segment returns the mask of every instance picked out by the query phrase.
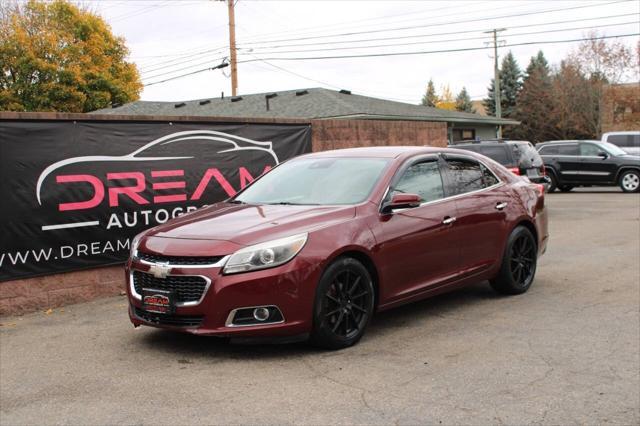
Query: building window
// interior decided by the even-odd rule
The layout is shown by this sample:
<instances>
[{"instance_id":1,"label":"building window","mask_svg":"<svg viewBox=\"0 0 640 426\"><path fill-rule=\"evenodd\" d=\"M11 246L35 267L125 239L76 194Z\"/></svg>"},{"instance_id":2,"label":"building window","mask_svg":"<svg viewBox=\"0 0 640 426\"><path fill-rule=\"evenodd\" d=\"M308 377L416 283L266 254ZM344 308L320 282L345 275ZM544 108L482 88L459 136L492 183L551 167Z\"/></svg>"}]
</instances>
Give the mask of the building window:
<instances>
[{"instance_id":1,"label":"building window","mask_svg":"<svg viewBox=\"0 0 640 426\"><path fill-rule=\"evenodd\" d=\"M476 135L475 129L459 129L455 128L453 129L452 130L452 136L453 142L465 140L474 140Z\"/></svg>"}]
</instances>

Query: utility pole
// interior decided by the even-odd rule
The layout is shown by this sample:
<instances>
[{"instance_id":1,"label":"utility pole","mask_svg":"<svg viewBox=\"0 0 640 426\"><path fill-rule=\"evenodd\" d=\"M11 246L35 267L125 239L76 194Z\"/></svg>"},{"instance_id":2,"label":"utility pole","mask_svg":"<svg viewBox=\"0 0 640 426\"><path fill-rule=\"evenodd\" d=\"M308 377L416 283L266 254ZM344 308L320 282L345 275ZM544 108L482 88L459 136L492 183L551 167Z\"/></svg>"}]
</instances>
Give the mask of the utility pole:
<instances>
[{"instance_id":1,"label":"utility pole","mask_svg":"<svg viewBox=\"0 0 640 426\"><path fill-rule=\"evenodd\" d=\"M228 9L229 29L230 54L231 76L232 96L236 96L238 84L237 69L236 43L235 38L235 27L234 4L234 0L227 0Z\"/></svg>"},{"instance_id":2,"label":"utility pole","mask_svg":"<svg viewBox=\"0 0 640 426\"><path fill-rule=\"evenodd\" d=\"M494 57L494 92L495 110L496 118L502 118L501 105L501 99L500 76L498 50L498 43L497 36L498 32L501 32L507 30L503 28L486 31L485 33L493 33ZM502 138L502 127L500 124L498 127L498 133L497 135L498 139Z\"/></svg>"}]
</instances>

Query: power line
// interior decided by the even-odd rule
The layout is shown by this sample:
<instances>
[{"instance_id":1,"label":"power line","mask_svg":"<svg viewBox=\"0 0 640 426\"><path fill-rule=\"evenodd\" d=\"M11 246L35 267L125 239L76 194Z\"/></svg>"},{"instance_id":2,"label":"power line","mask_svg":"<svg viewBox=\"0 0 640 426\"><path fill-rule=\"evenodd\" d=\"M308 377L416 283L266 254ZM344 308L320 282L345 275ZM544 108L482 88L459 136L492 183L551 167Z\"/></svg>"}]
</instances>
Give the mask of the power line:
<instances>
[{"instance_id":1,"label":"power line","mask_svg":"<svg viewBox=\"0 0 640 426\"><path fill-rule=\"evenodd\" d=\"M449 53L485 50L494 48L489 46L477 47L443 50L384 53L357 55L310 57L272 58L250 59L237 62L240 63L248 63L260 61L277 61L281 60L290 61L318 60L329 59L363 58L368 57L397 56L422 55L441 53ZM576 39L547 41L537 41L508 44L503 47L512 47L529 45L548 44L566 43L583 41L630 37L640 35L640 33L634 33L632 34L627 34L608 36L580 38ZM185 77L210 70L210 68L198 70L185 74L176 76L160 81L145 84L145 87Z\"/></svg>"},{"instance_id":2,"label":"power line","mask_svg":"<svg viewBox=\"0 0 640 426\"><path fill-rule=\"evenodd\" d=\"M403 56L424 54L441 53L458 52L480 50L484 50L489 47L474 47L470 48L450 49L430 51L391 52L385 53L362 54L354 55L332 56L300 57L293 57L286 58L279 57L269 58L265 59L271 61L282 60L288 61L307 60L343 59L352 58L379 57L392 56ZM628 37L640 35L640 33L627 34L608 36L564 40L544 41L535 41L509 44L505 44L504 47L508 47L541 44L549 44L573 42L593 40ZM239 61L239 63L247 63L255 60L250 60Z\"/></svg>"},{"instance_id":3,"label":"power line","mask_svg":"<svg viewBox=\"0 0 640 426\"><path fill-rule=\"evenodd\" d=\"M225 59L225 57L220 57L222 58L210 59L208 60L200 63L181 68L154 75L143 77L143 79L147 80L159 77L166 75L173 74L173 73L189 69L197 66L201 66L209 63L219 61Z\"/></svg>"},{"instance_id":4,"label":"power line","mask_svg":"<svg viewBox=\"0 0 640 426\"><path fill-rule=\"evenodd\" d=\"M572 10L603 6L613 4L628 2L633 0L617 0L609 2L594 4L590 4L554 9L549 9L541 11L536 11L521 13L479 18L469 19L422 25L401 27L394 28L342 33L337 34L316 36L291 38L289 39L272 40L268 42L296 41L303 40L350 36L354 35L387 32L433 27L455 24L486 21L490 20L506 18L511 18L527 16ZM263 40L262 42L249 42L243 44L246 45L265 43Z\"/></svg>"},{"instance_id":5,"label":"power line","mask_svg":"<svg viewBox=\"0 0 640 426\"><path fill-rule=\"evenodd\" d=\"M446 32L423 34L387 37L375 38L369 38L353 40L326 41L310 43L300 43L269 46L263 46L259 48L278 48L287 47L310 46L332 44L343 44L361 42L396 40L447 35L452 35L472 33L480 33L490 30L487 28L482 29L474 29L470 30ZM518 28L523 28L580 22L596 20L600 21L606 19L633 16L638 16L638 13L628 13L626 14L622 14L598 17L567 20L522 25L518 25Z\"/></svg>"},{"instance_id":6,"label":"power line","mask_svg":"<svg viewBox=\"0 0 640 426\"><path fill-rule=\"evenodd\" d=\"M347 50L378 48L412 45L432 44L479 40L488 39L485 35L484 37L472 37L453 39L410 42L386 44L346 47L336 47L317 49L298 50L276 51L260 51L261 54L272 54L295 53ZM614 24L594 26L583 27L565 28L553 30L549 30L521 33L509 34L509 37L515 37L520 36L542 34L590 29L596 29L610 27L615 27L625 25L636 24L640 23L640 21L631 21L627 22Z\"/></svg>"},{"instance_id":7,"label":"power line","mask_svg":"<svg viewBox=\"0 0 640 426\"><path fill-rule=\"evenodd\" d=\"M433 12L441 10L451 10L469 6L467 3L457 2L454 6L450 5L443 7L416 12L411 12L399 14L379 16L374 18L368 18L349 21L344 21L340 23L325 25L315 26L297 30L295 29L255 35L250 35L250 40L254 40L280 34L287 34L299 36L304 35L316 34L321 31L308 31L313 29L327 27L343 27L354 28L352 24L359 22L371 21L375 21L383 19L387 20L394 17L410 15L419 15L427 13L430 15L428 19L440 18L455 15L459 15L459 13L452 13L433 16ZM397 23L418 20L423 18L416 18L408 20L400 20L392 23ZM355 26L355 28L359 27L374 25L380 25L378 24L366 24L364 25ZM490 3L490 1L486 1L473 4L478 5L486 3ZM504 9L505 7L495 8L498 9ZM390 24L390 22L385 22L385 24ZM514 6L508 6L512 8Z\"/></svg>"},{"instance_id":8,"label":"power line","mask_svg":"<svg viewBox=\"0 0 640 426\"><path fill-rule=\"evenodd\" d=\"M256 53L265 54L298 53L320 51L345 50L349 50L382 47L391 47L401 45L416 45L438 43L477 40L483 39L476 37L468 37L466 38L412 42L397 44L390 44L367 46L357 46L341 48L332 48L267 52L262 51L258 47L258 52L252 51ZM142 74L161 70L181 65L200 60L203 55L222 51L227 46L221 46L214 49L208 49L190 54L183 57L161 62L151 66L141 68ZM634 13L594 18L567 20L536 24L520 25L519 28L526 28L585 21L598 20L629 16L638 16ZM516 36L531 35L585 29L591 29L630 24L636 22L627 22L623 23L585 27L564 28L555 30L547 30L532 32L510 34L510 36ZM426 34L421 36L428 37L442 35L486 32L488 29L479 29L454 32ZM341 44L346 43L350 43L350 41L342 41ZM308 45L316 45L322 43L312 43ZM193 59L183 60L189 57L193 57ZM197 63L195 66L202 65ZM392 37L391 39L396 39L396 37ZM240 54L246 54L241 51Z\"/></svg>"}]
</instances>

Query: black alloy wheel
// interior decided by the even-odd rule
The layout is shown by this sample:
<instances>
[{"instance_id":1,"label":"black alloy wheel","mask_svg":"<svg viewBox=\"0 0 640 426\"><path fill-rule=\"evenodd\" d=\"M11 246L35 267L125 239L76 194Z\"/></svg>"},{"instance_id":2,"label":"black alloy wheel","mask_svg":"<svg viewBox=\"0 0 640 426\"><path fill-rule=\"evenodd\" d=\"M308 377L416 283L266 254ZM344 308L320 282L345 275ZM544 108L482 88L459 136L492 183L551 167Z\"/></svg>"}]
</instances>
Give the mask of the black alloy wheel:
<instances>
[{"instance_id":1,"label":"black alloy wheel","mask_svg":"<svg viewBox=\"0 0 640 426\"><path fill-rule=\"evenodd\" d=\"M537 264L537 245L534 237L531 232L525 226L520 226L515 228L509 237L499 273L490 283L496 291L505 294L520 294L526 292L533 282L535 275Z\"/></svg>"},{"instance_id":2,"label":"black alloy wheel","mask_svg":"<svg viewBox=\"0 0 640 426\"><path fill-rule=\"evenodd\" d=\"M367 269L358 261L352 258L341 258L329 266L321 278L316 294L316 305L314 311L314 328L312 334L312 341L319 346L331 349L338 349L350 346L357 342L362 336L372 316L374 304L374 291L371 277Z\"/></svg>"}]
</instances>

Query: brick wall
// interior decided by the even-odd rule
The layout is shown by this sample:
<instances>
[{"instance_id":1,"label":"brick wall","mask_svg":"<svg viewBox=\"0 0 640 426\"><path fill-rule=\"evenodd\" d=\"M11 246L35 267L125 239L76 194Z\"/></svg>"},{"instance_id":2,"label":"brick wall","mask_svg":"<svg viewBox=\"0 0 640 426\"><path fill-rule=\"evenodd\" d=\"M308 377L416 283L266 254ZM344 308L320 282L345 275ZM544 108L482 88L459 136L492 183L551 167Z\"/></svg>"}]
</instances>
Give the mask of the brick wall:
<instances>
[{"instance_id":1,"label":"brick wall","mask_svg":"<svg viewBox=\"0 0 640 426\"><path fill-rule=\"evenodd\" d=\"M314 152L335 149L366 146L383 146L416 145L447 146L447 124L442 122L398 121L374 120L312 120L312 148Z\"/></svg>"},{"instance_id":2,"label":"brick wall","mask_svg":"<svg viewBox=\"0 0 640 426\"><path fill-rule=\"evenodd\" d=\"M21 314L38 310L58 307L69 304L84 302L100 297L116 295L123 291L125 285L123 267L121 265L10 281L0 282L0 315ZM407 121L341 120L313 120L312 125L312 140L313 152L318 151L362 146L415 145L447 146L447 123Z\"/></svg>"},{"instance_id":3,"label":"brick wall","mask_svg":"<svg viewBox=\"0 0 640 426\"><path fill-rule=\"evenodd\" d=\"M21 314L41 309L53 308L75 303L85 302L100 297L117 295L125 289L124 274L123 266L119 265L65 273L48 275L39 277L0 282L0 315L6 315Z\"/></svg>"}]
</instances>

